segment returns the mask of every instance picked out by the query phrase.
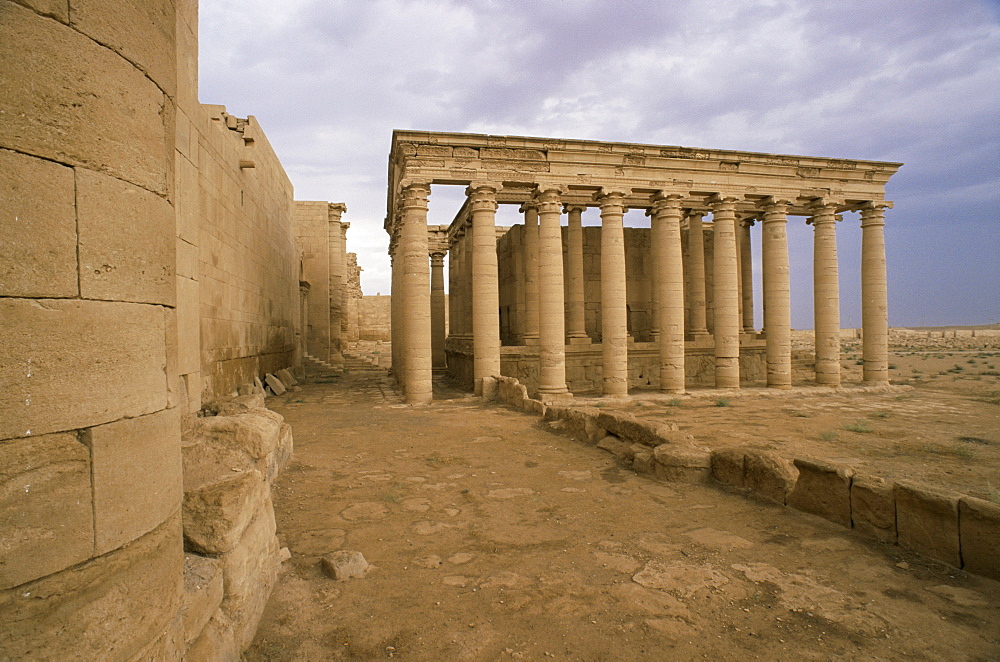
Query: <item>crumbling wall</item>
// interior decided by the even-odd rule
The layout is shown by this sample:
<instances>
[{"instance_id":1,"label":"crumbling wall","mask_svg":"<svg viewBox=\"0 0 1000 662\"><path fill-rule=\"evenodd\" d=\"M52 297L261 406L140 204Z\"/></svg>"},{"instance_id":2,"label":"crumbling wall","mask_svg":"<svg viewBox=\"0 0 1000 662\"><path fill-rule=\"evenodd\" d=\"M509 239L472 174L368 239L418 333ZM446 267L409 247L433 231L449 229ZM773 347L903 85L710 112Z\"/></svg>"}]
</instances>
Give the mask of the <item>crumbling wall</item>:
<instances>
[{"instance_id":1,"label":"crumbling wall","mask_svg":"<svg viewBox=\"0 0 1000 662\"><path fill-rule=\"evenodd\" d=\"M365 295L358 301L359 309L359 340L379 340L387 342L391 340L391 295Z\"/></svg>"},{"instance_id":2,"label":"crumbling wall","mask_svg":"<svg viewBox=\"0 0 1000 662\"><path fill-rule=\"evenodd\" d=\"M182 586L180 397L167 375L176 373L174 154L176 76L175 3L165 0L129 4L99 0L72 3L0 3L0 210L0 486L0 659L160 659L159 650L174 649L181 627L179 609Z\"/></svg>"},{"instance_id":3,"label":"crumbling wall","mask_svg":"<svg viewBox=\"0 0 1000 662\"><path fill-rule=\"evenodd\" d=\"M360 338L360 301L363 297L359 274L364 270L358 265L356 253L347 253L347 280L345 294L345 313L346 327L344 340L348 342L357 342Z\"/></svg>"}]
</instances>

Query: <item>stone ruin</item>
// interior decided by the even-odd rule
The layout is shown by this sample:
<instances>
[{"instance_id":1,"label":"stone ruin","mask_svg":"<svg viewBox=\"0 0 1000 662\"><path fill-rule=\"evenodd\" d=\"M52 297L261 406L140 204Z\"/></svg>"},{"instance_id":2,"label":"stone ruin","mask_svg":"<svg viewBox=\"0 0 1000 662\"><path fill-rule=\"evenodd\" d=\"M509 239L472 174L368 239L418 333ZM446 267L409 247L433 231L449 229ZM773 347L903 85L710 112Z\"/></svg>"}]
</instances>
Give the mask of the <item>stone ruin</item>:
<instances>
[{"instance_id":1,"label":"stone ruin","mask_svg":"<svg viewBox=\"0 0 1000 662\"><path fill-rule=\"evenodd\" d=\"M346 250L345 204L294 200L291 184L258 123L197 100L197 3L157 0L128 4L99 0L80 3L0 0L0 276L0 623L0 659L237 659L252 638L285 556L275 534L271 485L292 454L292 430L265 405L265 395L294 388L306 365L342 366L346 341L392 339L394 372L411 404L430 401L432 368L446 368L470 387L526 410L569 419L584 431L617 429L632 462L671 476L751 482L748 457L673 457L628 437L657 438L620 422L586 420L528 395L556 401L576 389L621 395L639 382L672 392L703 382L734 389L753 375L780 389L790 380L785 223L789 214L811 218L817 247L817 381L836 385L838 333L834 224L841 211L862 212L865 379L878 385L886 380L883 186L899 164L583 141L397 132L393 137L388 228L395 296L361 296L357 263ZM765 333L753 321L746 235L757 221L765 227ZM467 185L470 199L449 226L426 226L430 184ZM792 492L787 499L832 519L844 518L846 476L835 467L801 465L798 470L839 489L839 501L818 504ZM649 208L654 227L647 233L622 231L625 207ZM519 204L527 223L509 232L493 223L497 204ZM594 205L601 208L602 228L581 229L580 214ZM443 266L447 255L451 296L445 295Z\"/></svg>"}]
</instances>

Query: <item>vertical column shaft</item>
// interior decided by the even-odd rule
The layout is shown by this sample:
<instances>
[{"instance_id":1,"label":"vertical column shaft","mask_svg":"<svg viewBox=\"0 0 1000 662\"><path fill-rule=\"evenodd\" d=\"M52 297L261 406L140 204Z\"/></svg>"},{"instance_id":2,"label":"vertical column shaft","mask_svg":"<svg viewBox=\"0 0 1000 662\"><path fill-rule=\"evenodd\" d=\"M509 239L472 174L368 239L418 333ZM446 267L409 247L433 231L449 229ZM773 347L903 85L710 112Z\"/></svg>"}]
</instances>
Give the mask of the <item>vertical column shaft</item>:
<instances>
[{"instance_id":1,"label":"vertical column shaft","mask_svg":"<svg viewBox=\"0 0 1000 662\"><path fill-rule=\"evenodd\" d=\"M402 301L401 312L404 322L402 342L403 372L403 382L405 401L410 404L426 404L432 401L432 383L430 293L427 228L427 200L430 193L430 185L420 183L407 186L403 189L403 213L399 248L403 258L403 272L401 276Z\"/></svg>"},{"instance_id":2,"label":"vertical column shaft","mask_svg":"<svg viewBox=\"0 0 1000 662\"><path fill-rule=\"evenodd\" d=\"M623 218L625 212L624 199L631 191L603 189L595 196L600 204L602 222L601 239L601 296L602 330L603 394L610 396L625 396L628 392L628 352L626 270L624 243Z\"/></svg>"},{"instance_id":3,"label":"vertical column shaft","mask_svg":"<svg viewBox=\"0 0 1000 662\"><path fill-rule=\"evenodd\" d=\"M456 267L458 259L457 240L453 238L449 243L448 260L448 291L447 302L448 316L450 320L446 337L451 339L456 333L455 321L456 319L456 305L457 299L456 292L457 288L458 274Z\"/></svg>"},{"instance_id":4,"label":"vertical column shaft","mask_svg":"<svg viewBox=\"0 0 1000 662\"><path fill-rule=\"evenodd\" d=\"M402 353L402 343L404 322L401 310L401 303L403 298L402 287L402 280L403 262L397 234L392 237L390 243L391 279L390 296L390 326L391 364L393 375L397 384L405 390L403 382L404 376Z\"/></svg>"},{"instance_id":5,"label":"vertical column shaft","mask_svg":"<svg viewBox=\"0 0 1000 662\"><path fill-rule=\"evenodd\" d=\"M567 393L565 357L565 317L561 225L561 211L560 190L540 185L537 198L537 208L539 225L538 278L538 321L540 354L539 377L539 394L544 397Z\"/></svg>"},{"instance_id":6,"label":"vertical column shaft","mask_svg":"<svg viewBox=\"0 0 1000 662\"><path fill-rule=\"evenodd\" d=\"M766 340L767 386L779 388L791 388L791 339L789 262L787 240L787 213L788 201L769 198L766 203L762 229L762 250L763 268L766 274L764 291Z\"/></svg>"},{"instance_id":7,"label":"vertical column shaft","mask_svg":"<svg viewBox=\"0 0 1000 662\"><path fill-rule=\"evenodd\" d=\"M715 362L715 383L718 388L739 388L739 340L740 322L738 308L738 288L735 198L717 195L713 199L713 220L714 320Z\"/></svg>"},{"instance_id":8,"label":"vertical column shaft","mask_svg":"<svg viewBox=\"0 0 1000 662\"><path fill-rule=\"evenodd\" d=\"M839 386L841 382L840 353L839 276L836 234L836 205L819 200L815 206L811 223L814 229L814 250L813 254L815 359L816 380L818 384Z\"/></svg>"},{"instance_id":9,"label":"vertical column shaft","mask_svg":"<svg viewBox=\"0 0 1000 662\"><path fill-rule=\"evenodd\" d=\"M328 207L328 252L329 274L329 304L330 314L329 329L330 345L328 361L332 364L343 365L342 348L342 329L344 314L344 308L343 303L346 284L345 251L341 223L342 214L346 211L346 205L339 203L330 203Z\"/></svg>"},{"instance_id":10,"label":"vertical column shaft","mask_svg":"<svg viewBox=\"0 0 1000 662\"><path fill-rule=\"evenodd\" d=\"M741 221L739 228L740 233L739 238L741 281L742 313L743 333L755 333L754 316L753 283L752 258L751 228L755 221L752 217Z\"/></svg>"},{"instance_id":11,"label":"vertical column shaft","mask_svg":"<svg viewBox=\"0 0 1000 662\"><path fill-rule=\"evenodd\" d=\"M476 395L484 395L483 379L500 376L500 342L498 274L495 215L497 209L496 194L500 184L473 183L468 189L473 228L472 279L473 336L474 366L473 370Z\"/></svg>"},{"instance_id":12,"label":"vertical column shaft","mask_svg":"<svg viewBox=\"0 0 1000 662\"><path fill-rule=\"evenodd\" d=\"M689 224L688 235L688 259L690 282L689 310L690 324L689 332L693 336L707 336L705 266L704 227L702 222L703 212L693 212L688 213Z\"/></svg>"},{"instance_id":13,"label":"vertical column shaft","mask_svg":"<svg viewBox=\"0 0 1000 662\"><path fill-rule=\"evenodd\" d=\"M446 337L445 314L444 261L444 253L436 252L430 254L431 274L431 330L432 352L432 368L446 368L445 343Z\"/></svg>"},{"instance_id":14,"label":"vertical column shaft","mask_svg":"<svg viewBox=\"0 0 1000 662\"><path fill-rule=\"evenodd\" d=\"M532 345L538 342L540 330L539 304L539 263L540 256L539 237L539 212L537 204L533 200L523 204L520 209L524 216L525 268L523 279L525 291L524 324L524 331L523 336L525 344Z\"/></svg>"},{"instance_id":15,"label":"vertical column shaft","mask_svg":"<svg viewBox=\"0 0 1000 662\"><path fill-rule=\"evenodd\" d=\"M567 240L567 258L566 271L568 282L568 295L567 336L570 344L590 343L586 331L585 306L585 279L583 257L583 245L582 214L586 207L580 205L568 205L564 208L568 215Z\"/></svg>"},{"instance_id":16,"label":"vertical column shaft","mask_svg":"<svg viewBox=\"0 0 1000 662\"><path fill-rule=\"evenodd\" d=\"M473 229L470 221L466 221L466 227L463 239L462 255L463 259L463 276L461 289L462 295L462 335L467 340L471 340L473 336L473 256Z\"/></svg>"},{"instance_id":17,"label":"vertical column shaft","mask_svg":"<svg viewBox=\"0 0 1000 662\"><path fill-rule=\"evenodd\" d=\"M672 393L683 393L685 389L684 302L684 278L680 223L682 214L679 201L682 196L661 193L656 196L652 209L651 228L655 279L653 285L658 303L657 320L660 366L660 391Z\"/></svg>"},{"instance_id":18,"label":"vertical column shaft","mask_svg":"<svg viewBox=\"0 0 1000 662\"><path fill-rule=\"evenodd\" d=\"M867 203L861 212L862 241L861 268L863 354L863 381L869 384L888 384L888 324L886 263L884 237L884 207L892 207L888 202Z\"/></svg>"}]
</instances>

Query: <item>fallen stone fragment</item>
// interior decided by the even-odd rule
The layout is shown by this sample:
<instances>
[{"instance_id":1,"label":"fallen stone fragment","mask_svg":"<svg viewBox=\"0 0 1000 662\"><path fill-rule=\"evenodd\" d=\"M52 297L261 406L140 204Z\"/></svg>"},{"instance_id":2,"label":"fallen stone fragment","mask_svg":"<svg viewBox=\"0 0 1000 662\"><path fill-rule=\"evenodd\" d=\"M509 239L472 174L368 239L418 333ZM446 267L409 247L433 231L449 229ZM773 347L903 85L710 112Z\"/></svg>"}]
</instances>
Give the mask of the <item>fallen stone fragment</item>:
<instances>
[{"instance_id":1,"label":"fallen stone fragment","mask_svg":"<svg viewBox=\"0 0 1000 662\"><path fill-rule=\"evenodd\" d=\"M654 449L653 453L655 462L654 470L657 477L672 482L695 483L703 483L709 480L711 469L711 452L688 446L677 446L670 444L661 444Z\"/></svg>"},{"instance_id":2,"label":"fallen stone fragment","mask_svg":"<svg viewBox=\"0 0 1000 662\"><path fill-rule=\"evenodd\" d=\"M352 578L363 578L369 570L370 566L360 551L340 550L324 555L321 559L321 565L323 570L329 577L338 581L346 581Z\"/></svg>"},{"instance_id":3,"label":"fallen stone fragment","mask_svg":"<svg viewBox=\"0 0 1000 662\"><path fill-rule=\"evenodd\" d=\"M291 553L288 547L281 547L279 551L279 562L283 563L291 559Z\"/></svg>"},{"instance_id":4,"label":"fallen stone fragment","mask_svg":"<svg viewBox=\"0 0 1000 662\"><path fill-rule=\"evenodd\" d=\"M282 395L286 392L286 388L279 378L272 374L267 374L265 377L265 381L267 386L274 395L278 396Z\"/></svg>"},{"instance_id":5,"label":"fallen stone fragment","mask_svg":"<svg viewBox=\"0 0 1000 662\"><path fill-rule=\"evenodd\" d=\"M294 386L298 384L297 380L287 368L286 369L282 369L275 373L276 375L286 387Z\"/></svg>"}]
</instances>

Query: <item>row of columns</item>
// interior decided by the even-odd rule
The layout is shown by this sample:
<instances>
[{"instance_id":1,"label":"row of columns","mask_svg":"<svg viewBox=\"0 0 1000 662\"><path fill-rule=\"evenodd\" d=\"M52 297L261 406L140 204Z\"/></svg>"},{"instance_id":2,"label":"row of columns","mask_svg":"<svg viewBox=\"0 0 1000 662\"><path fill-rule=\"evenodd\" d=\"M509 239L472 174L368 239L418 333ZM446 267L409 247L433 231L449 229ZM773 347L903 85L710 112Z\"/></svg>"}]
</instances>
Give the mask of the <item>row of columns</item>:
<instances>
[{"instance_id":1,"label":"row of columns","mask_svg":"<svg viewBox=\"0 0 1000 662\"><path fill-rule=\"evenodd\" d=\"M565 344L589 341L585 330L582 205L562 205L562 187L541 184L532 200L522 205L525 221L525 275L526 343L540 345L539 393L547 399L567 394ZM393 248L393 291L403 295L393 298L393 361L409 403L430 402L430 370L444 365L444 298L443 253L428 250L426 223L429 184L404 186L397 240ZM689 210L686 261L682 246L683 194L662 191L653 196L650 210L654 316L652 325L659 352L661 390L675 394L685 391L685 336L707 336L703 212ZM468 189L471 224L458 232L450 248L451 336L473 341L473 374L476 392L481 395L483 379L500 374L500 321L495 219L499 183L474 182ZM736 196L719 194L710 198L713 237L715 384L721 388L739 388L740 334L754 332L749 231L754 219L737 219ZM623 216L630 191L604 187L593 196L601 211L601 270L603 394L614 397L628 393L628 344ZM768 387L791 387L790 290L786 224L791 201L774 197L761 199L764 329ZM839 290L835 230L836 204L819 198L814 204L809 222L814 226L814 280L817 383L830 385L840 384ZM889 203L870 203L862 209L862 284L864 381L887 384L887 320L883 210ZM566 264L563 260L561 212L568 213ZM685 330L685 288L689 304L688 325Z\"/></svg>"}]
</instances>

